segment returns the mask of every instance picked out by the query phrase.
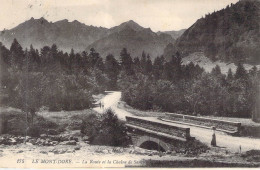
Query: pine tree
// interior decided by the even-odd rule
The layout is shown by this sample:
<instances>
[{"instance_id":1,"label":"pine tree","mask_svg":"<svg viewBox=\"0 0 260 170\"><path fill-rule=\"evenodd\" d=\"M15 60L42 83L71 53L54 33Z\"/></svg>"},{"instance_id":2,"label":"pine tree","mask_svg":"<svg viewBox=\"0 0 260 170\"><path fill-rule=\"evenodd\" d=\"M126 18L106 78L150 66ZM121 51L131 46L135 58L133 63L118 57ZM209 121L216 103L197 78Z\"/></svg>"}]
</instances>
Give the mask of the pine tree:
<instances>
[{"instance_id":1,"label":"pine tree","mask_svg":"<svg viewBox=\"0 0 260 170\"><path fill-rule=\"evenodd\" d=\"M56 45L57 44L53 44L51 47L51 54L54 59L57 59L58 57L58 49Z\"/></svg>"},{"instance_id":2,"label":"pine tree","mask_svg":"<svg viewBox=\"0 0 260 170\"><path fill-rule=\"evenodd\" d=\"M148 53L147 58L145 70L145 73L148 74L152 74L153 67L152 62L149 55Z\"/></svg>"},{"instance_id":3,"label":"pine tree","mask_svg":"<svg viewBox=\"0 0 260 170\"><path fill-rule=\"evenodd\" d=\"M221 70L219 66L220 65L217 65L212 69L211 74L215 76L220 76L221 74Z\"/></svg>"},{"instance_id":4,"label":"pine tree","mask_svg":"<svg viewBox=\"0 0 260 170\"><path fill-rule=\"evenodd\" d=\"M247 72L244 67L240 62L237 67L237 68L236 72L234 76L236 79L240 79L243 78L241 79L247 78Z\"/></svg>"},{"instance_id":5,"label":"pine tree","mask_svg":"<svg viewBox=\"0 0 260 170\"><path fill-rule=\"evenodd\" d=\"M163 56L161 57L156 57L154 61L153 68L153 74L156 80L160 79L161 77L162 79L162 75L164 63L164 58Z\"/></svg>"},{"instance_id":6,"label":"pine tree","mask_svg":"<svg viewBox=\"0 0 260 170\"><path fill-rule=\"evenodd\" d=\"M110 80L109 85L110 89L116 89L117 85L118 74L119 74L120 69L119 65L117 61L114 57L114 56L110 54L106 57L105 66L105 72L108 76L108 77Z\"/></svg>"},{"instance_id":7,"label":"pine tree","mask_svg":"<svg viewBox=\"0 0 260 170\"><path fill-rule=\"evenodd\" d=\"M21 46L16 39L14 39L12 44L10 48L11 56L11 64L15 66L17 66L17 68L21 69L22 67L23 62L24 58L24 54L23 50Z\"/></svg>"},{"instance_id":8,"label":"pine tree","mask_svg":"<svg viewBox=\"0 0 260 170\"><path fill-rule=\"evenodd\" d=\"M126 72L127 75L132 75L134 74L133 67L133 62L131 57L129 53L128 53L126 48L123 48L121 52L120 53L121 65L122 69Z\"/></svg>"},{"instance_id":9,"label":"pine tree","mask_svg":"<svg viewBox=\"0 0 260 170\"><path fill-rule=\"evenodd\" d=\"M145 73L146 61L147 59L146 54L143 50L141 59L140 63L142 71L142 73Z\"/></svg>"},{"instance_id":10,"label":"pine tree","mask_svg":"<svg viewBox=\"0 0 260 170\"><path fill-rule=\"evenodd\" d=\"M229 83L230 82L233 80L233 74L231 68L229 68L226 79Z\"/></svg>"}]
</instances>

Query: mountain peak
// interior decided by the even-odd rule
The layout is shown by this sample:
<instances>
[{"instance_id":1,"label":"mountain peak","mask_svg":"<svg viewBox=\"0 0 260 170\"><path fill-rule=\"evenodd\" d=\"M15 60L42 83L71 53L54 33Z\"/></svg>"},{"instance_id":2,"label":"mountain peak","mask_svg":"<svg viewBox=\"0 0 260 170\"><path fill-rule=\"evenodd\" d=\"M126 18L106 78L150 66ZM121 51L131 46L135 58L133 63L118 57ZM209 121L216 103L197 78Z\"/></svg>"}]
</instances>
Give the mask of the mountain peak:
<instances>
[{"instance_id":1,"label":"mountain peak","mask_svg":"<svg viewBox=\"0 0 260 170\"><path fill-rule=\"evenodd\" d=\"M74 20L74 21L71 22L73 23L80 23L81 24L78 20Z\"/></svg>"},{"instance_id":2,"label":"mountain peak","mask_svg":"<svg viewBox=\"0 0 260 170\"><path fill-rule=\"evenodd\" d=\"M137 24L135 21L131 20L130 20L125 23L133 24Z\"/></svg>"},{"instance_id":3,"label":"mountain peak","mask_svg":"<svg viewBox=\"0 0 260 170\"><path fill-rule=\"evenodd\" d=\"M113 28L117 28L118 31L120 31L124 29L129 29L130 28L135 31L142 31L144 28L137 23L132 20L130 20L128 21L123 23L118 26L117 26Z\"/></svg>"},{"instance_id":4,"label":"mountain peak","mask_svg":"<svg viewBox=\"0 0 260 170\"><path fill-rule=\"evenodd\" d=\"M46 22L49 22L43 17L42 17L39 19L38 20Z\"/></svg>"}]
</instances>

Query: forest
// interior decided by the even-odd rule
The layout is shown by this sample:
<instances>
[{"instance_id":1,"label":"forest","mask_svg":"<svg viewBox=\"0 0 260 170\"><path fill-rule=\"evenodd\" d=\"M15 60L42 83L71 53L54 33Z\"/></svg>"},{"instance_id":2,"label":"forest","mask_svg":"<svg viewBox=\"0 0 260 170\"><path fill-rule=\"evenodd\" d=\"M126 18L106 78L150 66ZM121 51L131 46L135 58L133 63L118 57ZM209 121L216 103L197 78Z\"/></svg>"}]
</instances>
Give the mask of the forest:
<instances>
[{"instance_id":1,"label":"forest","mask_svg":"<svg viewBox=\"0 0 260 170\"><path fill-rule=\"evenodd\" d=\"M114 56L110 54L103 59L95 49L91 48L90 51L84 51L81 53L75 53L73 49L68 53L62 51L54 44L51 46L44 46L40 50L34 49L33 45L28 49L23 49L15 38L9 50L4 45L0 44L0 68L1 66L0 102L1 106L8 106L21 109L25 112L29 113L33 115L42 108L46 108L50 111L71 110L80 110L92 107L93 100L92 95L101 93L107 90L117 90L122 92L122 100L136 109L178 113L194 115L204 115L253 118L259 108L256 102L259 100L259 81L260 73L255 66L247 72L241 63L237 64L236 72L229 71L227 75L221 73L221 69L218 65L209 73L205 72L202 68L190 62L187 66L182 64L182 59L181 52L173 53L170 61L166 61L163 56L158 56L153 62L150 58L149 54L145 52L139 57L133 57L128 52L126 48L122 49L119 60Z\"/></svg>"}]
</instances>

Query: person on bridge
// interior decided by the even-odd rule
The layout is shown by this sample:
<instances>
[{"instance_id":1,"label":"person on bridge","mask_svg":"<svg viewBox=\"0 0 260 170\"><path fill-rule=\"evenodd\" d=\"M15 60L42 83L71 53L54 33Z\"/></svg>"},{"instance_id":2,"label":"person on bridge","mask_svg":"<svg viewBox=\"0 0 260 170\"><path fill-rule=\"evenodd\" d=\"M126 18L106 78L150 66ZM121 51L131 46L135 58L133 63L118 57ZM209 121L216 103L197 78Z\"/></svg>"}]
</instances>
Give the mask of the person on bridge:
<instances>
[{"instance_id":1,"label":"person on bridge","mask_svg":"<svg viewBox=\"0 0 260 170\"><path fill-rule=\"evenodd\" d=\"M216 146L216 137L215 132L216 128L215 127L211 128L213 129L213 133L211 143L212 146Z\"/></svg>"},{"instance_id":2,"label":"person on bridge","mask_svg":"<svg viewBox=\"0 0 260 170\"><path fill-rule=\"evenodd\" d=\"M104 103L102 101L102 105L101 103L102 106L102 109L104 109Z\"/></svg>"}]
</instances>

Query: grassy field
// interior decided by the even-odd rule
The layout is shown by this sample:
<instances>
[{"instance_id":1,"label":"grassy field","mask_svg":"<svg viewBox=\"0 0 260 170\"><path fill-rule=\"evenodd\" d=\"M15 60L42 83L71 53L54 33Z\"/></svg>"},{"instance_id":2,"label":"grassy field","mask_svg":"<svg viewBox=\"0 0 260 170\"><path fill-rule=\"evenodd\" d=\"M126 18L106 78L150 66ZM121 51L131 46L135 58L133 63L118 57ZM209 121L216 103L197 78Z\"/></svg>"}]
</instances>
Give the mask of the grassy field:
<instances>
[{"instance_id":1,"label":"grassy field","mask_svg":"<svg viewBox=\"0 0 260 170\"><path fill-rule=\"evenodd\" d=\"M55 133L70 133L74 130L80 130L81 124L83 119L84 120L88 115L93 114L97 114L96 112L91 109L85 109L87 110L75 111L65 111L53 112L45 111L37 112L34 118L33 129L37 128L38 132L41 134L45 134L49 132L50 130L55 131L57 132ZM9 108L2 108L4 107L0 108L0 131L5 134L6 133L16 135L25 135L26 129L26 114L20 110L19 109ZM28 119L31 120L31 116L29 114ZM31 126L33 125L28 125Z\"/></svg>"}]
</instances>

